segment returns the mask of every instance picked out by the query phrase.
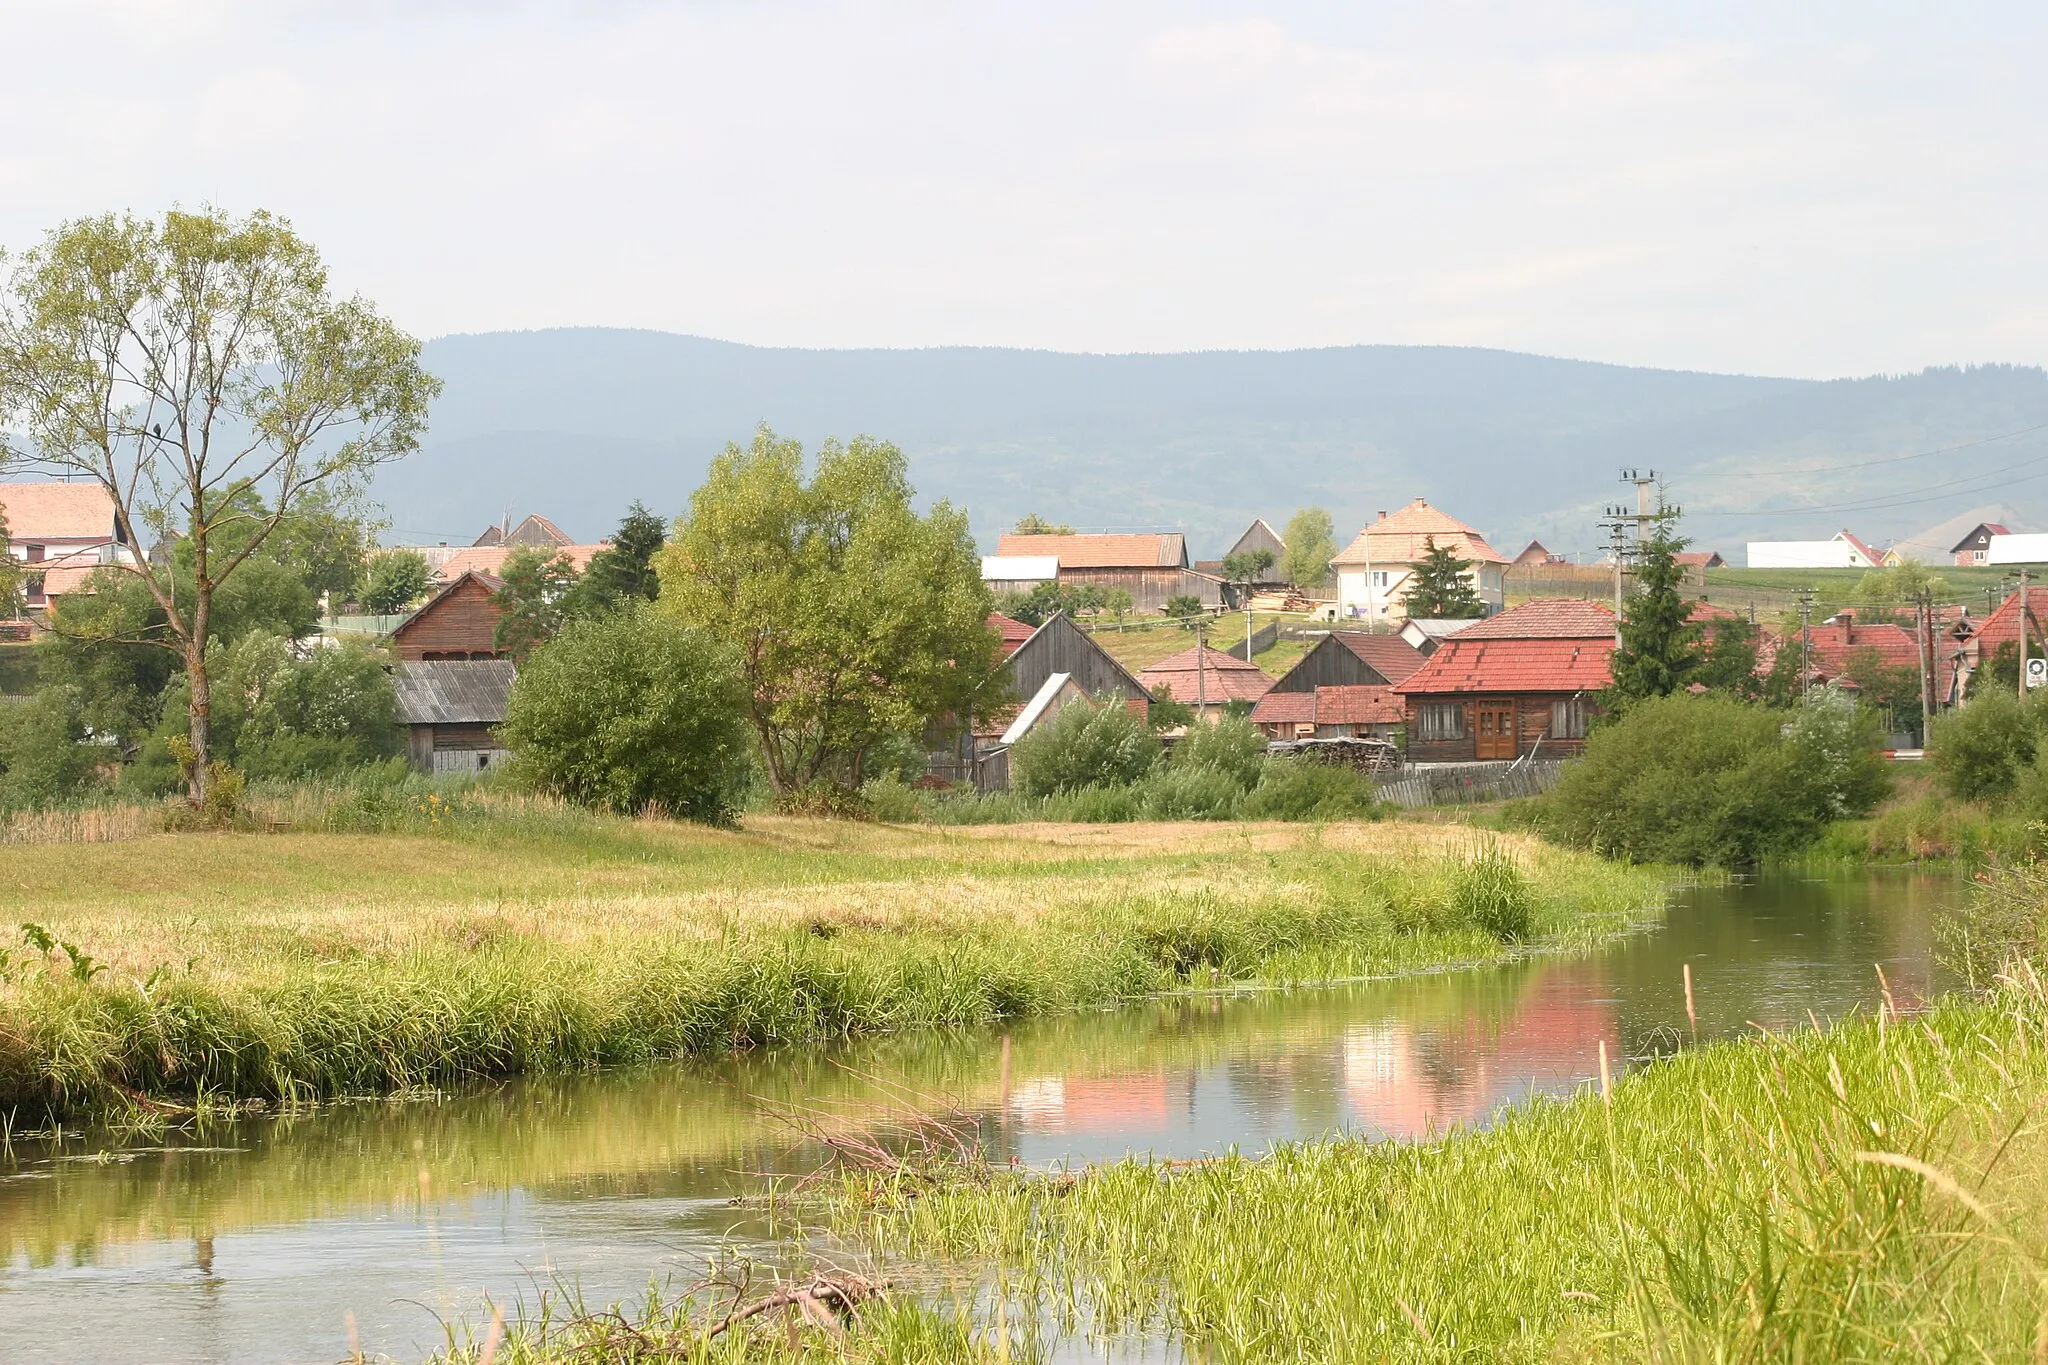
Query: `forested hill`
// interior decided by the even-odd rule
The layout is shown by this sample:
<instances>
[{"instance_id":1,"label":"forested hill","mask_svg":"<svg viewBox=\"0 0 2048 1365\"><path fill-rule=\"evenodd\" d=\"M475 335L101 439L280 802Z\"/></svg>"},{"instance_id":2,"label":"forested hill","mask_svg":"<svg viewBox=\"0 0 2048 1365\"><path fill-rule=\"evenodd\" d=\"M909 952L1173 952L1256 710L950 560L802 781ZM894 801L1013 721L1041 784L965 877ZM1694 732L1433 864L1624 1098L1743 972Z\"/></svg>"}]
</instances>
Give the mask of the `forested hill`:
<instances>
[{"instance_id":1,"label":"forested hill","mask_svg":"<svg viewBox=\"0 0 2048 1365\"><path fill-rule=\"evenodd\" d=\"M1992 472L2039 456L2048 472L2048 430L1948 454L1841 471L1838 466L1962 444L2048 422L2048 378L2038 369L1997 366L1828 383L1651 370L1465 348L1366 346L1294 351L1102 356L988 348L828 351L762 348L638 330L564 329L445 337L427 346L426 363L447 381L423 453L382 474L376 489L401 537L465 541L503 513L545 512L583 539L605 533L635 497L666 515L681 510L714 452L764 421L812 446L828 435L877 434L906 449L920 495L967 506L983 544L1029 510L1085 528L1184 528L1196 556L1212 555L1255 514L1279 521L1306 503L1330 507L1343 537L1374 512L1423 495L1485 531L1510 553L1532 534L1559 551L1594 548L1598 509L1622 494L1614 475L1623 464L1665 472L1700 541L1731 550L1751 535L1827 535L1844 525L1887 542L1980 504L2048 505L2032 482L2008 485ZM1869 503L1886 506L1783 516L1767 509Z\"/></svg>"}]
</instances>

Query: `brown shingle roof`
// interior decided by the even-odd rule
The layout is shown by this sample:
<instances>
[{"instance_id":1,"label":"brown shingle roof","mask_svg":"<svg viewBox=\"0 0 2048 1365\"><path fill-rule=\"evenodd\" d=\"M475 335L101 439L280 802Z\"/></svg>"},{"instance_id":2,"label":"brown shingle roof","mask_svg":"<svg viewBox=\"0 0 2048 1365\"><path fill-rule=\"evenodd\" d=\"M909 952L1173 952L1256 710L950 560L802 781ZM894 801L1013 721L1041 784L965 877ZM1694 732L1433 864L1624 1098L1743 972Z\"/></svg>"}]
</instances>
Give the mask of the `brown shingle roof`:
<instances>
[{"instance_id":1,"label":"brown shingle roof","mask_svg":"<svg viewBox=\"0 0 2048 1365\"><path fill-rule=\"evenodd\" d=\"M1612 638L1616 629L1612 610L1603 604L1586 599L1568 598L1537 598L1475 623L1449 638L1454 641L1497 639L1573 639Z\"/></svg>"},{"instance_id":2,"label":"brown shingle roof","mask_svg":"<svg viewBox=\"0 0 2048 1365\"><path fill-rule=\"evenodd\" d=\"M112 497L97 483L21 482L0 484L0 511L4 511L9 537L13 542L56 540L115 539L116 513Z\"/></svg>"},{"instance_id":3,"label":"brown shingle roof","mask_svg":"<svg viewBox=\"0 0 2048 1365\"><path fill-rule=\"evenodd\" d=\"M1056 556L1062 569L1103 568L1176 567L1186 564L1184 537L1178 533L1164 534L1039 535L1029 534L1006 534L999 538L997 556Z\"/></svg>"},{"instance_id":4,"label":"brown shingle roof","mask_svg":"<svg viewBox=\"0 0 2048 1365\"><path fill-rule=\"evenodd\" d=\"M1426 542L1433 538L1438 549L1451 548L1460 559L1499 564L1507 563L1505 557L1491 547L1477 531L1417 498L1411 504L1366 526L1350 545L1330 561L1337 566L1363 565L1369 562L1381 565L1419 562L1426 554Z\"/></svg>"}]
</instances>

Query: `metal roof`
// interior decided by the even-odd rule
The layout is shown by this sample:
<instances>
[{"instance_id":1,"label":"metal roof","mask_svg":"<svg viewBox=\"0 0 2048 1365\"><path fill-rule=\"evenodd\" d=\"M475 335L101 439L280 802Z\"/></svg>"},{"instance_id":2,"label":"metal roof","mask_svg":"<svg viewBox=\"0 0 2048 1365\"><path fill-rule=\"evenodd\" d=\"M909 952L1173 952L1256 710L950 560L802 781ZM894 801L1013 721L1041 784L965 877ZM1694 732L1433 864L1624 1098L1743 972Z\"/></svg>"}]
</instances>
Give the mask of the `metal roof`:
<instances>
[{"instance_id":1,"label":"metal roof","mask_svg":"<svg viewBox=\"0 0 2048 1365\"><path fill-rule=\"evenodd\" d=\"M515 665L509 660L403 662L394 667L394 680L399 716L403 724L497 724L505 719L509 695L515 675Z\"/></svg>"}]
</instances>

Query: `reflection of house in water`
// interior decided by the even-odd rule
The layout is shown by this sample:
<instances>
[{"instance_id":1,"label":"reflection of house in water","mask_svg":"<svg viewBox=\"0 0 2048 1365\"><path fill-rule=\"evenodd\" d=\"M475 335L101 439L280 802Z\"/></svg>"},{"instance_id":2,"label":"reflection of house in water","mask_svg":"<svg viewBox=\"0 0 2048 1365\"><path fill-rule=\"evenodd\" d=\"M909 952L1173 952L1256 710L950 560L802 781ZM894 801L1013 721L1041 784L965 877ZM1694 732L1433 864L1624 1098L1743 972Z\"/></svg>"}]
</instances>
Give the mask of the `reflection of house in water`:
<instances>
[{"instance_id":1,"label":"reflection of house in water","mask_svg":"<svg viewBox=\"0 0 2048 1365\"><path fill-rule=\"evenodd\" d=\"M1052 1076L1019 1081L1010 1090L1007 1109L1010 1119L1028 1131L1047 1133L1075 1131L1112 1132L1127 1128L1158 1129L1165 1127L1177 1101L1184 1107L1190 1081L1185 1076L1148 1073L1104 1077Z\"/></svg>"},{"instance_id":2,"label":"reflection of house in water","mask_svg":"<svg viewBox=\"0 0 2048 1365\"><path fill-rule=\"evenodd\" d=\"M1504 1017L1462 1010L1435 1024L1394 1018L1348 1029L1341 1045L1350 1124L1369 1133L1396 1138L1417 1138L1482 1121L1503 1105L1533 1092L1566 1092L1597 1071L1597 1044L1604 1038L1617 1061L1620 1055L1613 1004L1598 973L1584 965L1538 970Z\"/></svg>"}]
</instances>

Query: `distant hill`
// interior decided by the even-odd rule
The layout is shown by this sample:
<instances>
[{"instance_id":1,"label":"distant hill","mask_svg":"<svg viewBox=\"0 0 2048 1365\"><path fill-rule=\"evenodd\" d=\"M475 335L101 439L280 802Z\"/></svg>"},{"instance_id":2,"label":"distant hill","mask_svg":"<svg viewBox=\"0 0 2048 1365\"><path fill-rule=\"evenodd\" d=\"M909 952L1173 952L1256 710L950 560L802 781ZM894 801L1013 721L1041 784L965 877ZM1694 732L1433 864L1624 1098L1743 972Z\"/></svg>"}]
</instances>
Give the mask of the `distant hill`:
<instances>
[{"instance_id":1,"label":"distant hill","mask_svg":"<svg viewBox=\"0 0 2048 1365\"><path fill-rule=\"evenodd\" d=\"M1987 483L1974 475L2048 453L2048 430L1959 453L1831 474L1799 472L1953 445L2048 422L2048 376L2036 369L1985 367L1831 383L1651 370L1465 348L1366 346L1294 351L1102 356L988 348L826 351L765 348L645 331L567 329L445 337L428 344L425 362L447 382L423 453L381 473L376 489L401 537L464 542L504 513L545 512L581 539L605 534L635 497L665 515L681 511L715 451L766 421L812 448L827 435L875 434L905 448L921 496L966 506L983 544L1030 510L1085 528L1183 528L1197 556L1215 555L1255 515L1280 523L1300 505L1328 506L1345 537L1375 511L1422 495L1483 530L1508 554L1533 534L1560 552L1598 546L1597 512L1624 492L1614 479L1619 465L1657 467L1689 513L1688 529L1737 561L1745 537L1826 535L1846 524L1878 542L1905 536L1971 507L1999 502L2020 515L2047 504L2032 484ZM1760 513L1805 503L1894 502L1958 479L1939 501L1790 517Z\"/></svg>"}]
</instances>

